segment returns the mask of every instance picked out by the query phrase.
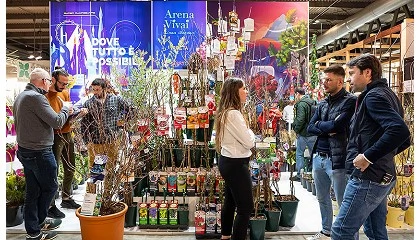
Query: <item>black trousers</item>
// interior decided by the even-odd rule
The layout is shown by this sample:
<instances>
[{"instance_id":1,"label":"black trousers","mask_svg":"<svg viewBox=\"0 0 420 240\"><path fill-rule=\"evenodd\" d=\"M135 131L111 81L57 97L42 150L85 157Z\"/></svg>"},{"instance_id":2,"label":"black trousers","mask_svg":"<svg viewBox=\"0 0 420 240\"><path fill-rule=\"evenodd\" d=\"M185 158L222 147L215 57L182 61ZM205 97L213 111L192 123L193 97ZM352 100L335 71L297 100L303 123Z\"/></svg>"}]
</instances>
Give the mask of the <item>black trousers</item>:
<instances>
[{"instance_id":1,"label":"black trousers","mask_svg":"<svg viewBox=\"0 0 420 240\"><path fill-rule=\"evenodd\" d=\"M224 189L225 197L221 215L221 234L227 236L232 235L230 239L237 240L242 240L246 238L250 215L251 215L253 208L252 186L249 168L249 158L231 158L220 156L219 163L219 170L225 182L225 191ZM234 218L235 208L237 213L235 220ZM233 228L233 234L232 231L232 226Z\"/></svg>"}]
</instances>

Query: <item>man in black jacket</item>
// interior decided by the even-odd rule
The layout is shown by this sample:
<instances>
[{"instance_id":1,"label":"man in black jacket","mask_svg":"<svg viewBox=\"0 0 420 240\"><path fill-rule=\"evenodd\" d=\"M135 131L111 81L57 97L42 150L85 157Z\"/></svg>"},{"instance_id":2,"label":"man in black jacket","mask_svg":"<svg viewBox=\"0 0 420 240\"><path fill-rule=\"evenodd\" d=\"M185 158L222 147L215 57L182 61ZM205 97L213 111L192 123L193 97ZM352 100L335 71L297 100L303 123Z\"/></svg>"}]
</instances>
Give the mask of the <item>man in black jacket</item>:
<instances>
[{"instance_id":1,"label":"man in black jacket","mask_svg":"<svg viewBox=\"0 0 420 240\"><path fill-rule=\"evenodd\" d=\"M381 79L382 71L381 64L375 56L370 54L363 54L351 60L347 65L351 83L355 91L361 91L356 104L356 111L351 121L351 131L347 149L346 170L351 173L340 210L332 228L331 239L338 240L354 239L355 235L363 224L365 233L370 239L388 239L385 221L386 221L387 195L394 186L396 177L394 156L405 149L410 145L410 132L403 119L403 109L400 102L395 94L388 86L386 79Z\"/></svg>"},{"instance_id":2,"label":"man in black jacket","mask_svg":"<svg viewBox=\"0 0 420 240\"><path fill-rule=\"evenodd\" d=\"M317 139L314 146L312 158L312 170L321 214L322 224L322 230L307 240L324 239L330 236L333 219L333 214L332 203L330 195L330 186L333 185L334 192L339 206L341 205L347 181L346 176L345 164L347 151L346 150L349 133L349 123L354 111L356 101L356 97L348 92L344 89L345 69L341 66L336 64L328 67L324 70L325 75L323 83L325 91L328 95L325 99L318 104L318 107L308 126L308 133L316 135Z\"/></svg>"}]
</instances>

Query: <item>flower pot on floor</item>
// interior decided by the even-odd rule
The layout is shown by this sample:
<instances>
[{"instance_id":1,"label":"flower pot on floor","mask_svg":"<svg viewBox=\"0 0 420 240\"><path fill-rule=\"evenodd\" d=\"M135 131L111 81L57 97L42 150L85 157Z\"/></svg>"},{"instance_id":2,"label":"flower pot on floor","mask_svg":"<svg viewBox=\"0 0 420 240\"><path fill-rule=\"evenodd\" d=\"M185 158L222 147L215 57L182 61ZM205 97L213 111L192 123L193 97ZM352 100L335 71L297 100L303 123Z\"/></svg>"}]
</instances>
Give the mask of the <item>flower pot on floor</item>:
<instances>
[{"instance_id":1,"label":"flower pot on floor","mask_svg":"<svg viewBox=\"0 0 420 240\"><path fill-rule=\"evenodd\" d=\"M313 182L311 183L312 187L312 195L316 196L316 190L315 183Z\"/></svg>"},{"instance_id":2,"label":"flower pot on floor","mask_svg":"<svg viewBox=\"0 0 420 240\"><path fill-rule=\"evenodd\" d=\"M287 195L282 195L282 197L286 197L290 198L290 200L286 200L282 199L276 200L277 204L280 206L282 211L279 225L285 227L293 227L295 224L297 209L299 201L295 196Z\"/></svg>"},{"instance_id":3,"label":"flower pot on floor","mask_svg":"<svg viewBox=\"0 0 420 240\"><path fill-rule=\"evenodd\" d=\"M405 211L400 208L392 207L388 206L388 212L386 218L386 225L390 227L396 228L400 228L403 226L405 214Z\"/></svg>"},{"instance_id":4,"label":"flower pot on floor","mask_svg":"<svg viewBox=\"0 0 420 240\"><path fill-rule=\"evenodd\" d=\"M6 207L6 227L11 227L19 225L23 223L23 214L24 206L22 205L18 206L11 207L7 206Z\"/></svg>"},{"instance_id":5,"label":"flower pot on floor","mask_svg":"<svg viewBox=\"0 0 420 240\"><path fill-rule=\"evenodd\" d=\"M104 216L85 216L80 214L81 207L76 210L76 215L79 219L80 223L82 239L85 240L111 239L114 240L123 240L124 232L124 226L125 214L128 210L128 206L123 203L119 203L124 205L124 209L122 211L112 214Z\"/></svg>"},{"instance_id":6,"label":"flower pot on floor","mask_svg":"<svg viewBox=\"0 0 420 240\"><path fill-rule=\"evenodd\" d=\"M414 227L414 206L408 206L410 207L406 210L405 215L405 220L403 221L409 225Z\"/></svg>"},{"instance_id":7,"label":"flower pot on floor","mask_svg":"<svg viewBox=\"0 0 420 240\"><path fill-rule=\"evenodd\" d=\"M137 205L133 205L129 207L128 207L127 211L125 215L125 218L124 227L132 227L136 226L137 214Z\"/></svg>"},{"instance_id":8,"label":"flower pot on floor","mask_svg":"<svg viewBox=\"0 0 420 240\"><path fill-rule=\"evenodd\" d=\"M276 232L279 230L279 226L281 214L281 209L279 209L267 210L266 208L265 213L266 217L267 215L266 227L266 231L271 232Z\"/></svg>"},{"instance_id":9,"label":"flower pot on floor","mask_svg":"<svg viewBox=\"0 0 420 240\"><path fill-rule=\"evenodd\" d=\"M264 240L265 236L266 217L264 215L260 215L256 218L254 217L250 219L250 240Z\"/></svg>"},{"instance_id":10,"label":"flower pot on floor","mask_svg":"<svg viewBox=\"0 0 420 240\"><path fill-rule=\"evenodd\" d=\"M312 192L312 181L307 181L307 190L308 192Z\"/></svg>"},{"instance_id":11,"label":"flower pot on floor","mask_svg":"<svg viewBox=\"0 0 420 240\"><path fill-rule=\"evenodd\" d=\"M304 189L307 189L307 179L303 177L301 177L302 185Z\"/></svg>"}]
</instances>

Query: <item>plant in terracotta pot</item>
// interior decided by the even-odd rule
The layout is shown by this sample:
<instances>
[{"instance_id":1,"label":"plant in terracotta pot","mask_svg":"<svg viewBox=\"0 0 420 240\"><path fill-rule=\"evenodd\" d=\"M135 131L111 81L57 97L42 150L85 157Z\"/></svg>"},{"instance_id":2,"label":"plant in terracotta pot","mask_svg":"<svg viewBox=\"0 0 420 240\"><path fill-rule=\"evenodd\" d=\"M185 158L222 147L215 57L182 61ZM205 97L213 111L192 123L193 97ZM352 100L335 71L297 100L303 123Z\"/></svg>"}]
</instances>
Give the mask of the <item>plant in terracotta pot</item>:
<instances>
[{"instance_id":1,"label":"plant in terracotta pot","mask_svg":"<svg viewBox=\"0 0 420 240\"><path fill-rule=\"evenodd\" d=\"M6 174L6 226L9 227L18 225L23 222L23 209L25 197L25 177L17 175L13 172Z\"/></svg>"},{"instance_id":2,"label":"plant in terracotta pot","mask_svg":"<svg viewBox=\"0 0 420 240\"><path fill-rule=\"evenodd\" d=\"M129 78L127 74L127 69L123 69L112 66L110 75L105 77L108 82L108 94L118 94L121 100L119 104L124 106L120 109L114 109L119 112L117 124L118 130L110 132L104 124L99 120L104 112L109 111L100 106L91 110L87 116L92 120L81 122L86 125L80 133L88 139L91 135L89 125L96 121L96 130L100 136L106 136L107 141L104 147L95 149L95 163L90 170L91 176L86 193L96 194L96 201L94 213L98 213L99 216L86 216L81 213L81 209L76 210L76 214L80 220L82 236L83 239L105 239L122 240L124 231L124 215L132 202L132 184L128 184L133 180L138 166L150 166L149 160L154 159L156 162L153 167L158 166L161 158L143 158L147 148L152 147L152 153L160 146L155 143L164 142L156 133L158 129L155 123L155 110L164 105L168 97L169 79L172 73L172 68L166 64L158 64L158 69L153 69L152 58L143 51L137 51L133 57L136 65L131 67ZM103 220L114 221L117 225L113 226L96 222ZM174 62L164 58L157 63ZM118 218L118 221L112 220Z\"/></svg>"}]
</instances>

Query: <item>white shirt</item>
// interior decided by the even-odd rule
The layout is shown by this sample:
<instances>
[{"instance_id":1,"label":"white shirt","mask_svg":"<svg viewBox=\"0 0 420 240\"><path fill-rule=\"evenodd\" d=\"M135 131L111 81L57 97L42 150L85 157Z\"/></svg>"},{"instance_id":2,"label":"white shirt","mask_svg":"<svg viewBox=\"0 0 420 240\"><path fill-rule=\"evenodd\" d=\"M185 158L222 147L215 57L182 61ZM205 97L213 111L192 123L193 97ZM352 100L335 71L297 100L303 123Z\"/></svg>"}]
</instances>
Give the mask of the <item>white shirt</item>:
<instances>
[{"instance_id":1,"label":"white shirt","mask_svg":"<svg viewBox=\"0 0 420 240\"><path fill-rule=\"evenodd\" d=\"M285 121L289 123L293 123L294 119L294 109L293 105L286 105L288 106L284 107L282 116Z\"/></svg>"},{"instance_id":2,"label":"white shirt","mask_svg":"<svg viewBox=\"0 0 420 240\"><path fill-rule=\"evenodd\" d=\"M221 140L221 155L232 158L243 158L251 156L252 153L250 149L254 147L255 143L255 136L251 129L247 127L245 120L241 112L237 110L229 110L227 113L226 122L224 125L224 131L223 136Z\"/></svg>"}]
</instances>

